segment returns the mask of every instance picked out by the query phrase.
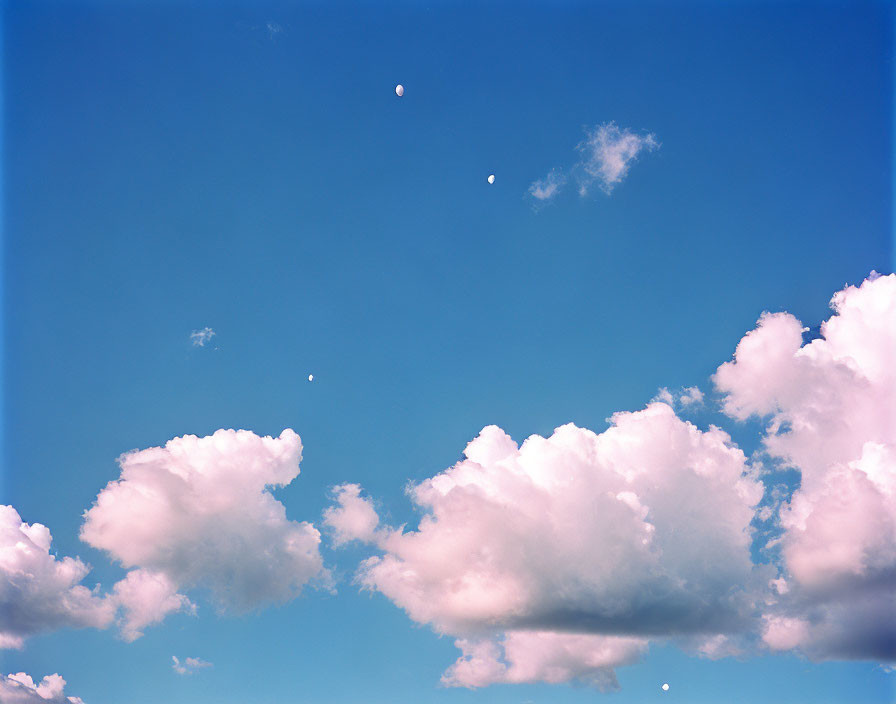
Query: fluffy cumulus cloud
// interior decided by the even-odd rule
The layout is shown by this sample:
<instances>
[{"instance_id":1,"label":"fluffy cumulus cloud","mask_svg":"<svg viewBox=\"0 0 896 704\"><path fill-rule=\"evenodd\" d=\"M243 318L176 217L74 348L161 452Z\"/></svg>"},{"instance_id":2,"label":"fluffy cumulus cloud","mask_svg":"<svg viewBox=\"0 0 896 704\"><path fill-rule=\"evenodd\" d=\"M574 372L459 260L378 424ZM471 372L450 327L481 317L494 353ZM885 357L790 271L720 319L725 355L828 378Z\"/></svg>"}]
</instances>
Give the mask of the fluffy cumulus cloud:
<instances>
[{"instance_id":1,"label":"fluffy cumulus cloud","mask_svg":"<svg viewBox=\"0 0 896 704\"><path fill-rule=\"evenodd\" d=\"M172 669L179 674L185 675L192 674L201 669L211 667L212 663L207 662L199 658L189 657L182 661L176 656L172 656Z\"/></svg>"},{"instance_id":2,"label":"fluffy cumulus cloud","mask_svg":"<svg viewBox=\"0 0 896 704\"><path fill-rule=\"evenodd\" d=\"M803 324L788 313L763 314L756 328L739 341L733 360L719 367L714 383L725 395L725 411L738 420L757 415L769 419L763 445L771 456L800 471L800 486L780 510L780 544L784 574L776 583L779 596L765 617L764 639L775 650L798 648L814 658L857 658L896 662L896 392L896 276L871 277L858 287L850 286L836 294L831 303L835 314L820 327L820 337L803 344Z\"/></svg>"},{"instance_id":3,"label":"fluffy cumulus cloud","mask_svg":"<svg viewBox=\"0 0 896 704\"><path fill-rule=\"evenodd\" d=\"M371 501L367 498L361 496L361 487L357 484L345 484L335 488L334 495L337 505L329 508L324 513L324 524L332 530L334 544L338 546L354 540L359 540L365 542L371 541L375 535L379 520L378 515Z\"/></svg>"},{"instance_id":4,"label":"fluffy cumulus cloud","mask_svg":"<svg viewBox=\"0 0 896 704\"><path fill-rule=\"evenodd\" d=\"M580 195L586 195L595 182L608 196L627 175L633 162L643 153L657 149L660 145L655 136L649 133L639 134L627 128L620 128L612 122L599 125L587 133L586 138L577 147L581 155L580 168Z\"/></svg>"},{"instance_id":5,"label":"fluffy cumulus cloud","mask_svg":"<svg viewBox=\"0 0 896 704\"><path fill-rule=\"evenodd\" d=\"M67 557L59 558L51 553L52 536L48 528L40 523L26 524L12 506L0 506L0 648L21 647L25 638L31 635L60 628L105 627L114 619L116 607L112 601L83 586L81 582L89 571L89 567L77 558Z\"/></svg>"},{"instance_id":6,"label":"fluffy cumulus cloud","mask_svg":"<svg viewBox=\"0 0 896 704\"><path fill-rule=\"evenodd\" d=\"M4 677L0 674L0 702L7 704L51 704L55 703L68 704L84 704L83 700L78 697L64 695L65 681L59 674L46 675L40 683L35 683L31 677L25 673L21 672Z\"/></svg>"},{"instance_id":7,"label":"fluffy cumulus cloud","mask_svg":"<svg viewBox=\"0 0 896 704\"><path fill-rule=\"evenodd\" d=\"M380 550L359 567L360 583L385 595L418 622L428 624L439 632L458 636L463 656L445 675L445 683L475 686L498 682L583 680L604 688L614 687L613 667L636 660L650 636L708 637L741 630L756 617L757 589L769 576L759 574L750 561L750 522L764 490L742 453L718 427L703 431L679 419L668 405L655 402L640 412L615 414L610 428L599 435L572 425L562 426L549 439L533 435L520 446L498 427L488 426L467 447L462 462L410 489L410 496L423 513L417 530L381 528L365 536Z\"/></svg>"},{"instance_id":8,"label":"fluffy cumulus cloud","mask_svg":"<svg viewBox=\"0 0 896 704\"><path fill-rule=\"evenodd\" d=\"M195 612L195 607L187 597L177 592L176 586L164 572L154 572L143 569L133 569L114 586L114 596L117 604L125 611L120 624L122 639L130 642L142 636L144 627L161 622L170 613L180 611Z\"/></svg>"},{"instance_id":9,"label":"fluffy cumulus cloud","mask_svg":"<svg viewBox=\"0 0 896 704\"><path fill-rule=\"evenodd\" d=\"M86 511L80 537L90 545L103 550L131 571L115 588L115 594L126 612L122 627L125 638L139 637L142 627L159 621L169 612L192 608L188 599L179 591L199 587L209 590L222 609L243 612L273 602L283 602L297 595L311 580L328 581L319 551L320 535L311 523L288 520L284 506L270 494L269 488L285 486L298 476L302 445L299 436L287 428L278 438L260 437L249 431L220 430L207 437L186 436L173 439L164 446L129 452L120 457L121 476L101 490L93 507Z\"/></svg>"}]
</instances>

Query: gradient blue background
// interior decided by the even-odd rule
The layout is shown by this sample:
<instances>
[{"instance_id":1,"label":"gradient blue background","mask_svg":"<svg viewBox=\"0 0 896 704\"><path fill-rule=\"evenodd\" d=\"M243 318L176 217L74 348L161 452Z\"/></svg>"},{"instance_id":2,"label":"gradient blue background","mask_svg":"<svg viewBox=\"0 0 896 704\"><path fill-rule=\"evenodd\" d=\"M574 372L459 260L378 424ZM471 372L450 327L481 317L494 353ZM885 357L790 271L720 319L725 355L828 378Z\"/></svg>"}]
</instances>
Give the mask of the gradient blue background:
<instances>
[{"instance_id":1,"label":"gradient blue background","mask_svg":"<svg viewBox=\"0 0 896 704\"><path fill-rule=\"evenodd\" d=\"M76 538L82 513L116 472L119 453L229 426L271 435L292 426L306 444L301 477L278 494L292 519L318 521L332 484L362 482L394 523L415 520L402 487L451 465L482 426L495 422L519 440L570 421L601 431L610 413L641 408L661 387L701 386L763 311L788 309L812 327L828 316L831 293L876 271L892 272L893 16L891 4L582 4L276 5L5 3L3 12L4 208L4 467L0 499L17 507L24 520L49 525L58 555L79 555L95 567L85 582L110 585L123 571ZM107 631L66 631L30 639L23 651L0 654L3 672L60 673L87 704L158 702L587 702L603 695L568 686L499 686L476 692L440 689L438 676L458 655L451 642L415 625L380 595L359 594L349 579L360 552L325 548L326 560L343 578L336 595L317 593L249 617L218 617L200 592L198 617L175 615L131 645ZM618 670L622 688L612 702L888 702L895 678L869 662L813 664L792 656L713 661L692 658L671 647L653 646L644 663ZM572 187L539 211L525 195L530 182L572 162L584 127L609 121L656 134L662 148L640 160L613 194L580 199ZM723 423L748 452L757 446L753 428L725 422L710 407L693 420ZM171 654L209 659L215 666L187 679L171 671ZM218 333L205 348L190 347L189 332L209 325Z\"/></svg>"}]
</instances>

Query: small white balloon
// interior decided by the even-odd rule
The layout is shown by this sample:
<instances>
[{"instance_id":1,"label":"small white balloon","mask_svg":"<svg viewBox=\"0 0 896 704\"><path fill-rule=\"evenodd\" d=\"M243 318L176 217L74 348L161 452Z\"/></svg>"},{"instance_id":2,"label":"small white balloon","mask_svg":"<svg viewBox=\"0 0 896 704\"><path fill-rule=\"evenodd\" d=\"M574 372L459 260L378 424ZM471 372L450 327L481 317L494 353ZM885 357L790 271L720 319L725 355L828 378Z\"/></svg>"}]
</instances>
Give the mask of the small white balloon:
<instances>
[{"instance_id":1,"label":"small white balloon","mask_svg":"<svg viewBox=\"0 0 896 704\"><path fill-rule=\"evenodd\" d=\"M309 374L308 379L309 382L313 381L313 374Z\"/></svg>"},{"instance_id":2,"label":"small white balloon","mask_svg":"<svg viewBox=\"0 0 896 704\"><path fill-rule=\"evenodd\" d=\"M403 85L399 84L395 86L395 92L398 97L402 97L404 93L404 89Z\"/></svg>"},{"instance_id":3,"label":"small white balloon","mask_svg":"<svg viewBox=\"0 0 896 704\"><path fill-rule=\"evenodd\" d=\"M662 686L662 690L664 691L668 691L669 689L669 685L668 683L664 683Z\"/></svg>"},{"instance_id":4,"label":"small white balloon","mask_svg":"<svg viewBox=\"0 0 896 704\"><path fill-rule=\"evenodd\" d=\"M490 174L487 180L489 184L493 184L495 181L495 176L494 174Z\"/></svg>"}]
</instances>

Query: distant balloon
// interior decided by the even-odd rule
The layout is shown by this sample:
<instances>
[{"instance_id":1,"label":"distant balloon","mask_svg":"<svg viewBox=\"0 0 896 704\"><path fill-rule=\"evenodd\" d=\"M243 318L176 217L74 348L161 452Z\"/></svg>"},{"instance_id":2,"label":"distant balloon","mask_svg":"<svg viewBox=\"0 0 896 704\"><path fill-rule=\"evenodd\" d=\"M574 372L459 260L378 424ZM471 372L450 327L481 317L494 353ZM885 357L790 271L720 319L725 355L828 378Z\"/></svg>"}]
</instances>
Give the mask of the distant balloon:
<instances>
[{"instance_id":1,"label":"distant balloon","mask_svg":"<svg viewBox=\"0 0 896 704\"><path fill-rule=\"evenodd\" d=\"M309 374L308 379L309 382L313 381L313 374Z\"/></svg>"},{"instance_id":2,"label":"distant balloon","mask_svg":"<svg viewBox=\"0 0 896 704\"><path fill-rule=\"evenodd\" d=\"M494 174L490 174L487 179L487 180L489 184L493 184L495 181L495 176Z\"/></svg>"},{"instance_id":3,"label":"distant balloon","mask_svg":"<svg viewBox=\"0 0 896 704\"><path fill-rule=\"evenodd\" d=\"M664 683L662 686L662 690L664 691L668 691L669 689L669 685L668 683Z\"/></svg>"},{"instance_id":4,"label":"distant balloon","mask_svg":"<svg viewBox=\"0 0 896 704\"><path fill-rule=\"evenodd\" d=\"M398 97L402 97L404 93L404 89L403 85L399 84L395 86L395 92Z\"/></svg>"}]
</instances>

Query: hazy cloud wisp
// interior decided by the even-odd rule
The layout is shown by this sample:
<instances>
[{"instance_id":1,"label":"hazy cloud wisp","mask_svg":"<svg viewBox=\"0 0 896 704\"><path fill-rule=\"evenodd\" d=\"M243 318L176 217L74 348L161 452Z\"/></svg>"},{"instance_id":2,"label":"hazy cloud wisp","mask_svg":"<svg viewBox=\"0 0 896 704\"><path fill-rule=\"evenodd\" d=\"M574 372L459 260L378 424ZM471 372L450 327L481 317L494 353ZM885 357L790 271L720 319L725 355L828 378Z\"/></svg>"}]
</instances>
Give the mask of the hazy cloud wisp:
<instances>
[{"instance_id":1,"label":"hazy cloud wisp","mask_svg":"<svg viewBox=\"0 0 896 704\"><path fill-rule=\"evenodd\" d=\"M580 196L587 196L595 182L606 195L610 195L617 185L623 181L633 164L641 154L658 149L660 145L655 135L651 133L637 133L627 128L620 128L613 122L606 122L586 131L586 138L575 147L580 157L570 170L577 182ZM527 194L540 204L550 202L565 186L567 178L560 169L553 169L545 177L530 184Z\"/></svg>"},{"instance_id":2,"label":"hazy cloud wisp","mask_svg":"<svg viewBox=\"0 0 896 704\"><path fill-rule=\"evenodd\" d=\"M212 667L212 663L203 660L199 658L189 657L182 661L176 656L172 656L172 669L179 674L185 675L192 674L200 669Z\"/></svg>"},{"instance_id":3,"label":"hazy cloud wisp","mask_svg":"<svg viewBox=\"0 0 896 704\"><path fill-rule=\"evenodd\" d=\"M211 327L206 327L200 330L194 330L190 335L190 340L193 346L204 347L216 333Z\"/></svg>"}]
</instances>

